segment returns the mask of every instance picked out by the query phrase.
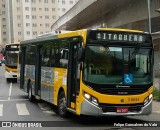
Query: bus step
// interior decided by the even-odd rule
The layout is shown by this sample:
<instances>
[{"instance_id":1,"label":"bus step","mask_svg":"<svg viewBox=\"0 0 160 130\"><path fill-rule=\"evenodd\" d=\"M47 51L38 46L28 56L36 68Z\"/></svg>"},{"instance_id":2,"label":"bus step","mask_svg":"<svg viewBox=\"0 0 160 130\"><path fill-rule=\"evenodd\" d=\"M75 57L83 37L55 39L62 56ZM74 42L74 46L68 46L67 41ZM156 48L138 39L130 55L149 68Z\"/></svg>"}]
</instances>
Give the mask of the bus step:
<instances>
[{"instance_id":1,"label":"bus step","mask_svg":"<svg viewBox=\"0 0 160 130\"><path fill-rule=\"evenodd\" d=\"M68 111L72 113L76 113L76 111L75 110L71 108L67 108Z\"/></svg>"},{"instance_id":2,"label":"bus step","mask_svg":"<svg viewBox=\"0 0 160 130\"><path fill-rule=\"evenodd\" d=\"M40 96L36 95L35 94L35 99L40 100Z\"/></svg>"}]
</instances>

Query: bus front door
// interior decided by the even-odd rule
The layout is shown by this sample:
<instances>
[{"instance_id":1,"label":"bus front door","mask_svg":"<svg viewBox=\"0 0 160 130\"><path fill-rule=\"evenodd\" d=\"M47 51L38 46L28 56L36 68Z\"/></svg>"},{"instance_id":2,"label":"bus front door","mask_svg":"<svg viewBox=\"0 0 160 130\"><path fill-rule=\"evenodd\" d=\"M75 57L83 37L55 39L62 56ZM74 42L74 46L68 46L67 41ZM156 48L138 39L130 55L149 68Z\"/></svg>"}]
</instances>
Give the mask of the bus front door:
<instances>
[{"instance_id":1,"label":"bus front door","mask_svg":"<svg viewBox=\"0 0 160 130\"><path fill-rule=\"evenodd\" d=\"M35 69L36 67L35 74L35 95L40 96L40 90L41 86L40 88L41 84L41 57L42 59L41 52L41 46L38 46L37 48L36 61L36 65Z\"/></svg>"},{"instance_id":2,"label":"bus front door","mask_svg":"<svg viewBox=\"0 0 160 130\"><path fill-rule=\"evenodd\" d=\"M80 72L79 74L80 70L78 56L78 50L80 42L72 42L74 43L70 43L69 55L68 70L67 88L67 108L76 109L76 96L78 95L79 89L79 82Z\"/></svg>"},{"instance_id":3,"label":"bus front door","mask_svg":"<svg viewBox=\"0 0 160 130\"><path fill-rule=\"evenodd\" d=\"M25 79L24 81L25 75L25 60L26 48L25 47L21 47L20 56L20 61L21 61L20 65L21 63L20 68L20 89L24 89L24 85ZM26 89L26 91L27 91L27 90Z\"/></svg>"}]
</instances>

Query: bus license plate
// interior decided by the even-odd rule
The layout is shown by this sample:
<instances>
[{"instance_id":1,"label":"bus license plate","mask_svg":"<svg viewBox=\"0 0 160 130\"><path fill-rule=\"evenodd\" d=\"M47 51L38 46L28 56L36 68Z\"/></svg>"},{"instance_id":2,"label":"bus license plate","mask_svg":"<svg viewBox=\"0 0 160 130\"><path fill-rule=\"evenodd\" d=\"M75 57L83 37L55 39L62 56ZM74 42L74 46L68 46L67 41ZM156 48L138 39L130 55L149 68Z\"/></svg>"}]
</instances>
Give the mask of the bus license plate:
<instances>
[{"instance_id":1,"label":"bus license plate","mask_svg":"<svg viewBox=\"0 0 160 130\"><path fill-rule=\"evenodd\" d=\"M117 113L127 113L128 112L128 108L117 108Z\"/></svg>"}]
</instances>

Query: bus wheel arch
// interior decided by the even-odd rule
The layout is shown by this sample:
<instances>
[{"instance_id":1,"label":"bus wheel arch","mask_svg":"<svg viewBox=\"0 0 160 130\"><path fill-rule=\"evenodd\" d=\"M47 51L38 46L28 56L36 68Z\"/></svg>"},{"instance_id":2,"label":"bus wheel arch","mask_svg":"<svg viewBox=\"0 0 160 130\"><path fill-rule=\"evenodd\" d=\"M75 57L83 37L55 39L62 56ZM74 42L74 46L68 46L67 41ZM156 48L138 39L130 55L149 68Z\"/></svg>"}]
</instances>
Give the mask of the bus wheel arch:
<instances>
[{"instance_id":1,"label":"bus wheel arch","mask_svg":"<svg viewBox=\"0 0 160 130\"><path fill-rule=\"evenodd\" d=\"M59 89L57 103L58 110L58 114L62 117L66 117L68 113L67 111L66 104L66 97L64 89L62 87Z\"/></svg>"}]
</instances>

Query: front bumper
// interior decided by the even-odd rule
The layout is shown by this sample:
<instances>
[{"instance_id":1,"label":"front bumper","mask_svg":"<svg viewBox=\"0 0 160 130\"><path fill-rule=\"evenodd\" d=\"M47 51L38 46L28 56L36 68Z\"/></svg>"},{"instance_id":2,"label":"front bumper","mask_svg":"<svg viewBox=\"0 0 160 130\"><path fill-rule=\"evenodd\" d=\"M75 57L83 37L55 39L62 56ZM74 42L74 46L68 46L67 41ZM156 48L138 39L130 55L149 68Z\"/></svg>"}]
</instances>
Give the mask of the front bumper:
<instances>
[{"instance_id":1,"label":"front bumper","mask_svg":"<svg viewBox=\"0 0 160 130\"><path fill-rule=\"evenodd\" d=\"M97 106L93 104L87 100L86 99L82 102L81 107L81 114L84 115L100 116L123 116L138 115L147 115L151 114L152 110L152 100L150 100L150 102L145 106L141 107L141 110L136 112L137 111L133 112L130 112L130 111L126 113L109 112L103 112L102 108Z\"/></svg>"}]
</instances>

